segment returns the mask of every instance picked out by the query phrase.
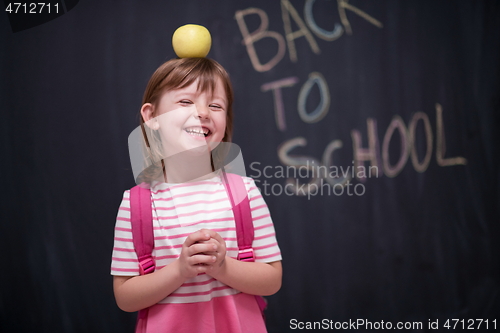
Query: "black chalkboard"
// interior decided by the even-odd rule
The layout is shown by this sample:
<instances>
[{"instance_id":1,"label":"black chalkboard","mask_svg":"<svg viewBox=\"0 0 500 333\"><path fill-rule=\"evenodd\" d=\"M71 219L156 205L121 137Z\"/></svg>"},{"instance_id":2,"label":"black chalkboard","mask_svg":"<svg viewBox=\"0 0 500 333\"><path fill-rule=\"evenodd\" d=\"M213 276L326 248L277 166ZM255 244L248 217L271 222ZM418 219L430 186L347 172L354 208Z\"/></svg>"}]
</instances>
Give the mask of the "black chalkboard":
<instances>
[{"instance_id":1,"label":"black chalkboard","mask_svg":"<svg viewBox=\"0 0 500 333\"><path fill-rule=\"evenodd\" d=\"M22 29L13 27L7 13L0 15L1 153L2 183L0 237L3 269L0 278L0 328L1 332L133 332L135 317L116 308L109 274L115 216L124 190L134 186L126 139L137 125L142 93L151 74L162 62L175 57L170 40L174 29L188 23L205 25L214 39L209 56L222 64L230 73L235 91L235 131L233 141L241 147L247 174L255 179L270 208L283 258L283 286L278 293L268 298L267 323L269 332L288 332L303 328L354 329L361 332L405 326L411 331L473 328L490 332L500 324L499 192L500 38L500 3L496 1L375 1L359 0L203 1L67 1L64 13L46 23Z\"/></svg>"}]
</instances>

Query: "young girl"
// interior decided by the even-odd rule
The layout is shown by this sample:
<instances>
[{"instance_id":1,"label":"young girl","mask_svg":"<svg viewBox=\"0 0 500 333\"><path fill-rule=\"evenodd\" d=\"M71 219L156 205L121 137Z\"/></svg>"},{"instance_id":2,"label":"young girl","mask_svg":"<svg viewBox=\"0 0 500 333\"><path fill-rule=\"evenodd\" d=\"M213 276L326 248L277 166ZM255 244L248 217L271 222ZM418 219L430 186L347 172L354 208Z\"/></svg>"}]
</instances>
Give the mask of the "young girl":
<instances>
[{"instance_id":1,"label":"young girl","mask_svg":"<svg viewBox=\"0 0 500 333\"><path fill-rule=\"evenodd\" d=\"M255 295L272 295L280 289L282 276L281 257L269 211L252 178L243 178L248 194L255 233L253 244L255 262L237 261L238 247L234 218L230 203L211 153L222 142L230 142L232 133L232 87L227 73L216 61L205 58L172 59L160 66L150 79L144 96L141 117L145 142L149 148L152 165L142 176L142 181L148 179L151 187L153 223L155 247L153 253L157 269L151 274L139 275L139 266L132 239L130 215L129 190L125 192L117 217L111 272L114 277L113 283L116 302L121 309L130 312L148 308L147 317L138 330L149 332L231 332L266 332L265 325Z\"/></svg>"}]
</instances>

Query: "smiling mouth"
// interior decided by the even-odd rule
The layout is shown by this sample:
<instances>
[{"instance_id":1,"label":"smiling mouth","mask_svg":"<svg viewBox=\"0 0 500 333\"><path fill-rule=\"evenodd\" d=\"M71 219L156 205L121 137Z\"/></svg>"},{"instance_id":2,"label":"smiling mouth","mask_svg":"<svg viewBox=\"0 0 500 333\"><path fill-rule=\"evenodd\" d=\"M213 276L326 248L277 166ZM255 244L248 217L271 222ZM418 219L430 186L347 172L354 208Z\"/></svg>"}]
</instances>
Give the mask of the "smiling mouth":
<instances>
[{"instance_id":1,"label":"smiling mouth","mask_svg":"<svg viewBox=\"0 0 500 333\"><path fill-rule=\"evenodd\" d=\"M191 135L201 137L208 137L211 133L211 132L208 128L204 127L190 127L185 129L186 132Z\"/></svg>"}]
</instances>

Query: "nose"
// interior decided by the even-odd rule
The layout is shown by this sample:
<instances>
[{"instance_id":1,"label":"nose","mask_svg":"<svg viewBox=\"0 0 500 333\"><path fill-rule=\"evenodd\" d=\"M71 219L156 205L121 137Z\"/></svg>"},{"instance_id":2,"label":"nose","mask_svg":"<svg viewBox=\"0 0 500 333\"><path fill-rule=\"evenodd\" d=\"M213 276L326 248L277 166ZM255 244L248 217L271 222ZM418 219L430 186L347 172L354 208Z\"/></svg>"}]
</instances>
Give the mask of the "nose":
<instances>
[{"instance_id":1,"label":"nose","mask_svg":"<svg viewBox=\"0 0 500 333\"><path fill-rule=\"evenodd\" d=\"M208 107L202 106L197 106L196 109L197 113L195 116L196 118L201 119L208 119L210 114L210 111Z\"/></svg>"}]
</instances>

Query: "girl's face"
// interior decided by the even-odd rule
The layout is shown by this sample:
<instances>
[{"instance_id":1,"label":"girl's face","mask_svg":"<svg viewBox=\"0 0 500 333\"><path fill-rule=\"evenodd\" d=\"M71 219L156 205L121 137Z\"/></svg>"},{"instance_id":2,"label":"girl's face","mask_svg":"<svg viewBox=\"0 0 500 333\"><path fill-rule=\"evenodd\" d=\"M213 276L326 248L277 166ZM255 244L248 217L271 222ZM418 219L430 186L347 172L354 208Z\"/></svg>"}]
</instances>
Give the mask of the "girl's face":
<instances>
[{"instance_id":1,"label":"girl's face","mask_svg":"<svg viewBox=\"0 0 500 333\"><path fill-rule=\"evenodd\" d=\"M219 79L212 94L198 91L198 79L187 87L175 90L171 90L164 93L154 111L155 121L158 122L152 124L159 130L165 157L184 152L207 151L207 146L211 151L221 142L224 136L226 128L226 116L227 98L221 80Z\"/></svg>"}]
</instances>

